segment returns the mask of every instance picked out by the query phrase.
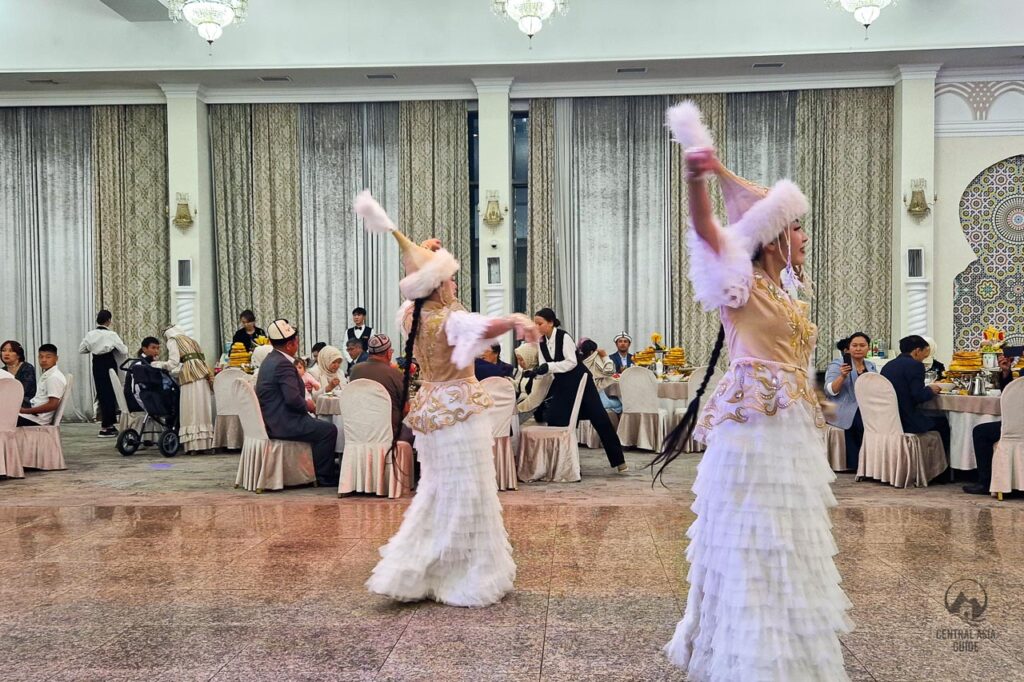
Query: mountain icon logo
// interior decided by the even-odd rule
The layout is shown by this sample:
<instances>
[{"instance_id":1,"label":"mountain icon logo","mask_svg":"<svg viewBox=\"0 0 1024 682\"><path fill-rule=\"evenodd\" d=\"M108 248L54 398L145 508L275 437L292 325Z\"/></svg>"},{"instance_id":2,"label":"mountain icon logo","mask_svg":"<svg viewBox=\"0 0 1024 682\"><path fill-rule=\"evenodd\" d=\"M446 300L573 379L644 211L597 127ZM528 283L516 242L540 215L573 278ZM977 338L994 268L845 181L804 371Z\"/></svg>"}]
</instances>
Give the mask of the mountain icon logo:
<instances>
[{"instance_id":1,"label":"mountain icon logo","mask_svg":"<svg viewBox=\"0 0 1024 682\"><path fill-rule=\"evenodd\" d=\"M965 623L972 624L982 622L988 605L988 597L985 588L978 582L972 579L961 579L951 584L948 588L945 595L945 606L948 612L962 619Z\"/></svg>"}]
</instances>

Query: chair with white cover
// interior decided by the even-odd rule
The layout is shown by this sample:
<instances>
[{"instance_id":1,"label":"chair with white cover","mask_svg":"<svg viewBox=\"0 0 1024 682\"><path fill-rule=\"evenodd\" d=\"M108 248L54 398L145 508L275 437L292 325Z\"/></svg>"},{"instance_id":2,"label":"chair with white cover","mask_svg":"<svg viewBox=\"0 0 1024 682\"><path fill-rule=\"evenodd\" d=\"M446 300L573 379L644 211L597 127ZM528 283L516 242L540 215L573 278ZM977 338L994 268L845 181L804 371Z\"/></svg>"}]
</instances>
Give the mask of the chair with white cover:
<instances>
[{"instance_id":1,"label":"chair with white cover","mask_svg":"<svg viewBox=\"0 0 1024 682\"><path fill-rule=\"evenodd\" d=\"M824 430L824 436L829 464L831 469L836 472L841 472L846 471L846 453L845 430L834 426L830 424L826 424Z\"/></svg>"},{"instance_id":2,"label":"chair with white cover","mask_svg":"<svg viewBox=\"0 0 1024 682\"><path fill-rule=\"evenodd\" d=\"M947 469L947 461L939 433L934 431L921 434L907 434L903 432L895 391L888 379L877 373L866 373L859 376L855 386L855 393L864 424L864 434L856 477L858 481L864 478L876 479L895 487L924 486Z\"/></svg>"},{"instance_id":3,"label":"chair with white cover","mask_svg":"<svg viewBox=\"0 0 1024 682\"><path fill-rule=\"evenodd\" d=\"M15 478L24 478L24 473L16 426L21 405L24 398L24 387L20 382L11 377L0 378L0 477Z\"/></svg>"},{"instance_id":4,"label":"chair with white cover","mask_svg":"<svg viewBox=\"0 0 1024 682\"><path fill-rule=\"evenodd\" d=\"M340 409L344 416L345 440L345 451L342 457L338 491L338 496L354 493L367 493L395 498L410 494L414 472L413 449L409 443L400 440L396 445L394 465L389 454L393 440L392 421L392 400L386 389L380 383L367 379L357 379L346 386L340 397Z\"/></svg>"},{"instance_id":5,"label":"chair with white cover","mask_svg":"<svg viewBox=\"0 0 1024 682\"><path fill-rule=\"evenodd\" d=\"M604 447L597 432L589 420L578 422L577 430L578 442L588 448L593 449L598 449ZM620 414L607 409L606 413L614 429L618 428Z\"/></svg>"},{"instance_id":6,"label":"chair with white cover","mask_svg":"<svg viewBox=\"0 0 1024 682\"><path fill-rule=\"evenodd\" d=\"M1017 490L1024 490L1024 379L1015 379L1003 390L1000 400L1002 422L999 441L996 446L993 454L990 492L996 494L1001 501L1002 494Z\"/></svg>"},{"instance_id":7,"label":"chair with white cover","mask_svg":"<svg viewBox=\"0 0 1024 682\"><path fill-rule=\"evenodd\" d=\"M214 378L213 387L216 415L214 429L214 438L213 445L215 449L226 449L237 450L242 448L244 441L238 406L232 399L231 384L234 380L248 381L248 376L242 369L229 367L224 369Z\"/></svg>"},{"instance_id":8,"label":"chair with white cover","mask_svg":"<svg viewBox=\"0 0 1024 682\"><path fill-rule=\"evenodd\" d=\"M687 406L676 409L670 417L669 424L670 429L675 427L682 421L689 406L689 402L696 397L701 384L708 371L708 366L696 367L687 378ZM711 369L712 373L705 391L697 408L699 416L705 400L713 394L718 382L721 378L721 371L716 367ZM705 444L691 437L685 445L684 450L689 453L705 451Z\"/></svg>"},{"instance_id":9,"label":"chair with white cover","mask_svg":"<svg viewBox=\"0 0 1024 682\"><path fill-rule=\"evenodd\" d=\"M580 382L568 425L564 427L554 426L526 426L521 428L518 455L518 478L522 481L577 482L581 480L580 464L576 430L581 403L589 375L583 375Z\"/></svg>"},{"instance_id":10,"label":"chair with white cover","mask_svg":"<svg viewBox=\"0 0 1024 682\"><path fill-rule=\"evenodd\" d=\"M266 490L279 490L286 487L315 483L316 478L311 446L307 443L269 438L253 386L248 381L234 381L230 383L232 400L237 404L244 437L236 478L235 486L260 493Z\"/></svg>"},{"instance_id":11,"label":"chair with white cover","mask_svg":"<svg viewBox=\"0 0 1024 682\"><path fill-rule=\"evenodd\" d=\"M145 411L139 411L131 412L124 394L124 386L121 382L118 371L112 368L107 371L113 388L115 397L120 413L118 428L118 432L124 432L130 428L139 431L146 415Z\"/></svg>"},{"instance_id":12,"label":"chair with white cover","mask_svg":"<svg viewBox=\"0 0 1024 682\"><path fill-rule=\"evenodd\" d=\"M517 472L515 456L512 447L512 422L517 421L515 409L516 403L515 386L509 379L502 377L489 377L480 382L481 386L493 400L494 404L488 411L492 423L494 440L493 449L498 490L517 490Z\"/></svg>"},{"instance_id":13,"label":"chair with white cover","mask_svg":"<svg viewBox=\"0 0 1024 682\"><path fill-rule=\"evenodd\" d=\"M650 370L640 367L632 367L626 369L620 376L620 387L623 409L617 430L620 441L623 446L655 451L659 451L668 431L668 411L660 407L657 379Z\"/></svg>"},{"instance_id":14,"label":"chair with white cover","mask_svg":"<svg viewBox=\"0 0 1024 682\"><path fill-rule=\"evenodd\" d=\"M21 454L23 468L42 470L62 470L66 469L62 446L60 426L66 406L70 400L74 384L74 376L68 373L66 387L55 411L50 425L29 426L17 428L18 446Z\"/></svg>"}]
</instances>

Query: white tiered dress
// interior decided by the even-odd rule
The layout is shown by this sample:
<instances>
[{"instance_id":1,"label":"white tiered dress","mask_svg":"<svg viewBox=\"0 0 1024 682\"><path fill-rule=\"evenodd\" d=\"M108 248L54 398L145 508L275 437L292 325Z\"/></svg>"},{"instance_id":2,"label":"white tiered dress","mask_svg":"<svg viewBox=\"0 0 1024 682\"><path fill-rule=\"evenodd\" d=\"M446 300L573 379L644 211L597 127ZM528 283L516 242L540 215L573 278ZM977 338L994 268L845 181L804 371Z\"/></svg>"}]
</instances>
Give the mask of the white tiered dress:
<instances>
[{"instance_id":1,"label":"white tiered dress","mask_svg":"<svg viewBox=\"0 0 1024 682\"><path fill-rule=\"evenodd\" d=\"M708 309L719 308L732 364L699 419L695 436L708 444L694 484L696 519L688 531L689 590L685 614L665 652L674 664L687 671L690 682L847 681L838 634L853 629L846 612L850 607L833 560L836 551L828 508L837 504L829 486L835 477L828 465L821 429L824 422L807 373L817 330L807 317L807 304L793 300L751 264L747 254L726 231L724 253L716 255L690 230L691 273L697 299Z\"/></svg>"},{"instance_id":2,"label":"white tiered dress","mask_svg":"<svg viewBox=\"0 0 1024 682\"><path fill-rule=\"evenodd\" d=\"M366 584L369 590L403 602L430 599L454 606L486 606L497 602L512 589L516 571L498 497L492 451L493 438L487 411L493 402L473 376L473 359L493 342L483 337L489 318L462 310L457 303L446 305L428 300L423 309L415 352L424 381L411 405L406 421L414 431L421 475L415 495L396 534L380 551L382 557ZM403 324L408 334L410 318L406 313Z\"/></svg>"}]
</instances>

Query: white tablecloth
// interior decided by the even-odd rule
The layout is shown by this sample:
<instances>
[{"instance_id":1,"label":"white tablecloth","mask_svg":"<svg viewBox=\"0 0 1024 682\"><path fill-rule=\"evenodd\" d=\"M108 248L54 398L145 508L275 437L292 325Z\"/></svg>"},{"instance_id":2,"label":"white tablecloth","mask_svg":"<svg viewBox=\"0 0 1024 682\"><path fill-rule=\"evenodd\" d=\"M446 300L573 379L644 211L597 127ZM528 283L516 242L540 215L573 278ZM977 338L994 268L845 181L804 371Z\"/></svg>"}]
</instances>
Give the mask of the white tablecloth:
<instances>
[{"instance_id":1,"label":"white tablecloth","mask_svg":"<svg viewBox=\"0 0 1024 682\"><path fill-rule=\"evenodd\" d=\"M316 414L318 418L334 423L338 429L338 433L335 452L340 453L344 451L345 438L344 433L344 425L341 414L341 405L340 398L334 396L320 395L316 401Z\"/></svg>"},{"instance_id":2,"label":"white tablecloth","mask_svg":"<svg viewBox=\"0 0 1024 682\"><path fill-rule=\"evenodd\" d=\"M933 400L923 404L922 408L945 412L950 424L950 464L953 469L962 470L973 470L977 468L976 456L973 447L973 430L976 425L1000 420L1000 397L983 396L940 395Z\"/></svg>"},{"instance_id":3,"label":"white tablecloth","mask_svg":"<svg viewBox=\"0 0 1024 682\"><path fill-rule=\"evenodd\" d=\"M658 394L660 399L674 401L685 401L688 397L688 384L685 382L659 382L658 387ZM622 397L618 383L610 384L606 389L606 393L611 397Z\"/></svg>"}]
</instances>

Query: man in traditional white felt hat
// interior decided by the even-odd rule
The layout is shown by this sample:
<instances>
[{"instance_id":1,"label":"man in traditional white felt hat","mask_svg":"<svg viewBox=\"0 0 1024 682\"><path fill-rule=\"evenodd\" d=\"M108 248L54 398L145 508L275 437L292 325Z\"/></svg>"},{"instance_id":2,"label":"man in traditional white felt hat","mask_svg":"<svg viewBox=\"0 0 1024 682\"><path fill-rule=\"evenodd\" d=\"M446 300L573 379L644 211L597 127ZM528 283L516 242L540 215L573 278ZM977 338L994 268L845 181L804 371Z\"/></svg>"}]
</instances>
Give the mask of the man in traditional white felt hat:
<instances>
[{"instance_id":1,"label":"man in traditional white felt hat","mask_svg":"<svg viewBox=\"0 0 1024 682\"><path fill-rule=\"evenodd\" d=\"M268 336L274 349L261 364L256 387L256 391L268 435L274 439L305 442L311 444L318 485L335 487L338 483L338 468L334 460L334 453L337 436L337 428L334 424L311 417L307 410L304 384L293 362L299 349L299 338L297 330L285 319L277 319L268 326Z\"/></svg>"},{"instance_id":2,"label":"man in traditional white felt hat","mask_svg":"<svg viewBox=\"0 0 1024 682\"><path fill-rule=\"evenodd\" d=\"M629 351L632 341L631 337L627 332L622 331L615 337L614 342L618 351L610 357L615 367L615 372L621 374L624 369L634 366L633 356Z\"/></svg>"}]
</instances>

